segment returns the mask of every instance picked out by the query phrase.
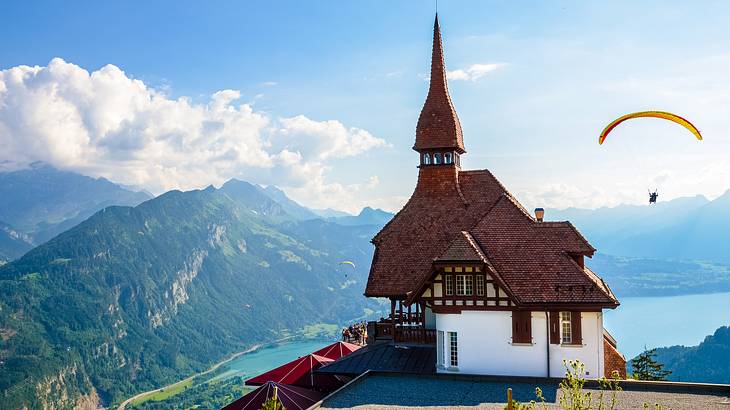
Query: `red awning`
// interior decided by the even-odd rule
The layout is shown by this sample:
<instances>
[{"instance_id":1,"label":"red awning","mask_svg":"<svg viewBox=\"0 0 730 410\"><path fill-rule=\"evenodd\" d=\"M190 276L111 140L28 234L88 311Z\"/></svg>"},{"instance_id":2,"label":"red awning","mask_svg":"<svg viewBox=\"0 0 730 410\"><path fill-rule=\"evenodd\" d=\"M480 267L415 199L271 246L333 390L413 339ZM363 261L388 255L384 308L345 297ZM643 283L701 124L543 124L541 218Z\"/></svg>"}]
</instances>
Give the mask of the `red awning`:
<instances>
[{"instance_id":1,"label":"red awning","mask_svg":"<svg viewBox=\"0 0 730 410\"><path fill-rule=\"evenodd\" d=\"M332 377L315 375L313 371L334 360L325 357L313 354L309 354L258 376L250 379L245 382L246 385L262 385L268 382L272 382L285 384L308 388L318 388L331 387L335 381L330 378Z\"/></svg>"},{"instance_id":2,"label":"red awning","mask_svg":"<svg viewBox=\"0 0 730 410\"><path fill-rule=\"evenodd\" d=\"M223 410L260 410L264 402L273 396L274 386L278 387L277 398L285 409L290 410L303 410L308 408L315 404L322 398L322 394L315 391L288 385L271 382L267 382L258 388L224 407Z\"/></svg>"},{"instance_id":3,"label":"red awning","mask_svg":"<svg viewBox=\"0 0 730 410\"><path fill-rule=\"evenodd\" d=\"M339 341L319 350L312 353L312 354L322 356L334 360L336 360L353 352L361 348L361 346L355 344Z\"/></svg>"}]
</instances>

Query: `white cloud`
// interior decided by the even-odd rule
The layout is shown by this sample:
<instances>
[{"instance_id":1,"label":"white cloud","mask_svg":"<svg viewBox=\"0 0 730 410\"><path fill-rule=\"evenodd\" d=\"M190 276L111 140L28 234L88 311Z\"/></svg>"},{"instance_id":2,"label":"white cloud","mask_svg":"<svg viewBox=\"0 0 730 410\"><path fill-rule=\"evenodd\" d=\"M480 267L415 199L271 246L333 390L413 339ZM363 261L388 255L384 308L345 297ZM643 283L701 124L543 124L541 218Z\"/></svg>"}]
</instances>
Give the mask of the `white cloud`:
<instances>
[{"instance_id":1,"label":"white cloud","mask_svg":"<svg viewBox=\"0 0 730 410\"><path fill-rule=\"evenodd\" d=\"M372 179L359 184L345 185L329 182L326 177L330 169L329 160L360 155L369 150L387 146L386 142L362 129L346 126L336 120L316 121L303 116L278 119L254 110L251 105L234 103L242 97L236 89L215 92L206 103L195 103L185 97L173 99L164 93L128 76L116 66L108 65L92 73L56 57L45 67L19 66L0 71L0 161L4 169L21 168L35 161L42 161L63 169L72 170L93 176L102 176L123 184L142 187L156 193L171 189L191 189L224 182L234 177L262 184L275 184L298 194L299 199L327 206L340 205L355 192L374 187ZM354 202L350 201L347 209L353 210Z\"/></svg>"},{"instance_id":2,"label":"white cloud","mask_svg":"<svg viewBox=\"0 0 730 410\"><path fill-rule=\"evenodd\" d=\"M454 81L460 80L467 81L476 81L483 77L489 73L505 66L507 64L499 63L494 63L490 64L474 64L464 69L459 69L451 71L447 71L447 79Z\"/></svg>"}]
</instances>

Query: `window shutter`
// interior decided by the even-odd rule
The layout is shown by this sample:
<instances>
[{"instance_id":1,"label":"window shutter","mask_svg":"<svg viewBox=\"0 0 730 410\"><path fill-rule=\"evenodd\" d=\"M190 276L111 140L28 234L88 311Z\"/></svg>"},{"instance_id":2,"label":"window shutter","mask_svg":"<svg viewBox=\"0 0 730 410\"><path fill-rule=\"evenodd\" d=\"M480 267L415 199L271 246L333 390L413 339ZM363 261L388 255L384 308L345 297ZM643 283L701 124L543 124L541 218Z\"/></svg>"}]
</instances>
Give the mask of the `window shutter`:
<instances>
[{"instance_id":1,"label":"window shutter","mask_svg":"<svg viewBox=\"0 0 730 410\"><path fill-rule=\"evenodd\" d=\"M577 311L573 311L571 314L571 320L572 340L572 344L582 345L582 327L581 312Z\"/></svg>"},{"instance_id":2,"label":"window shutter","mask_svg":"<svg viewBox=\"0 0 730 410\"><path fill-rule=\"evenodd\" d=\"M559 318L560 314L556 311L551 311L553 312L549 312L550 332L550 344L561 344Z\"/></svg>"},{"instance_id":3,"label":"window shutter","mask_svg":"<svg viewBox=\"0 0 730 410\"><path fill-rule=\"evenodd\" d=\"M531 328L531 311L512 311L512 325L513 343L532 343Z\"/></svg>"}]
</instances>

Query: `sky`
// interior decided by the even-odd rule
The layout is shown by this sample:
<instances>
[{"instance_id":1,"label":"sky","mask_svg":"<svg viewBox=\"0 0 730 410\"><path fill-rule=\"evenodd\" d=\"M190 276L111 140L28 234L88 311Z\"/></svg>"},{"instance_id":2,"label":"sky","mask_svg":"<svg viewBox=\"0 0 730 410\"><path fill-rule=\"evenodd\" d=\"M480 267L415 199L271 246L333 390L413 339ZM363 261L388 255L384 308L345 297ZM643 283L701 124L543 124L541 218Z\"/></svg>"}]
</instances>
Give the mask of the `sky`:
<instances>
[{"instance_id":1,"label":"sky","mask_svg":"<svg viewBox=\"0 0 730 410\"><path fill-rule=\"evenodd\" d=\"M357 211L367 205L396 212L412 193L417 175L418 156L412 149L416 122L426 95L435 1L289 1L22 2L4 3L0 23L0 169L20 169L35 161L159 193L172 189L194 189L236 178L281 188L294 199L310 207ZM595 207L647 202L646 189L660 189L660 200L697 195L715 198L730 188L730 31L728 2L601 2L567 1L535 2L442 0L438 3L451 95L461 121L467 152L462 158L463 169L490 169L526 207ZM626 112L660 109L677 113L695 123L706 139L700 142L678 125L650 118L624 123L599 147L597 138L604 125Z\"/></svg>"}]
</instances>

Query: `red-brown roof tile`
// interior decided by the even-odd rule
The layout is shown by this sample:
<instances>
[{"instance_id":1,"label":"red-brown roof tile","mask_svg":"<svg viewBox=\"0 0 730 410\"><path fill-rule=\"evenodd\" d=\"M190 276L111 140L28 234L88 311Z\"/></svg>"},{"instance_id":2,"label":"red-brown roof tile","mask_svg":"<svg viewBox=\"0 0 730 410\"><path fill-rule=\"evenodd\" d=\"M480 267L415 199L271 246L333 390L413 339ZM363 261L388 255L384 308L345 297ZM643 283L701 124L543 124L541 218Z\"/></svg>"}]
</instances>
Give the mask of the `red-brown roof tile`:
<instances>
[{"instance_id":1,"label":"red-brown roof tile","mask_svg":"<svg viewBox=\"0 0 730 410\"><path fill-rule=\"evenodd\" d=\"M488 262L487 261L486 257L482 251L468 232L462 231L449 245L443 254L434 260L441 262L456 261L474 261L482 263Z\"/></svg>"},{"instance_id":2,"label":"red-brown roof tile","mask_svg":"<svg viewBox=\"0 0 730 410\"><path fill-rule=\"evenodd\" d=\"M414 150L420 150L442 148L451 148L461 153L465 152L462 133L461 125L449 94L448 89L439 22L436 15L434 26L430 85L428 95L418 120Z\"/></svg>"}]
</instances>

